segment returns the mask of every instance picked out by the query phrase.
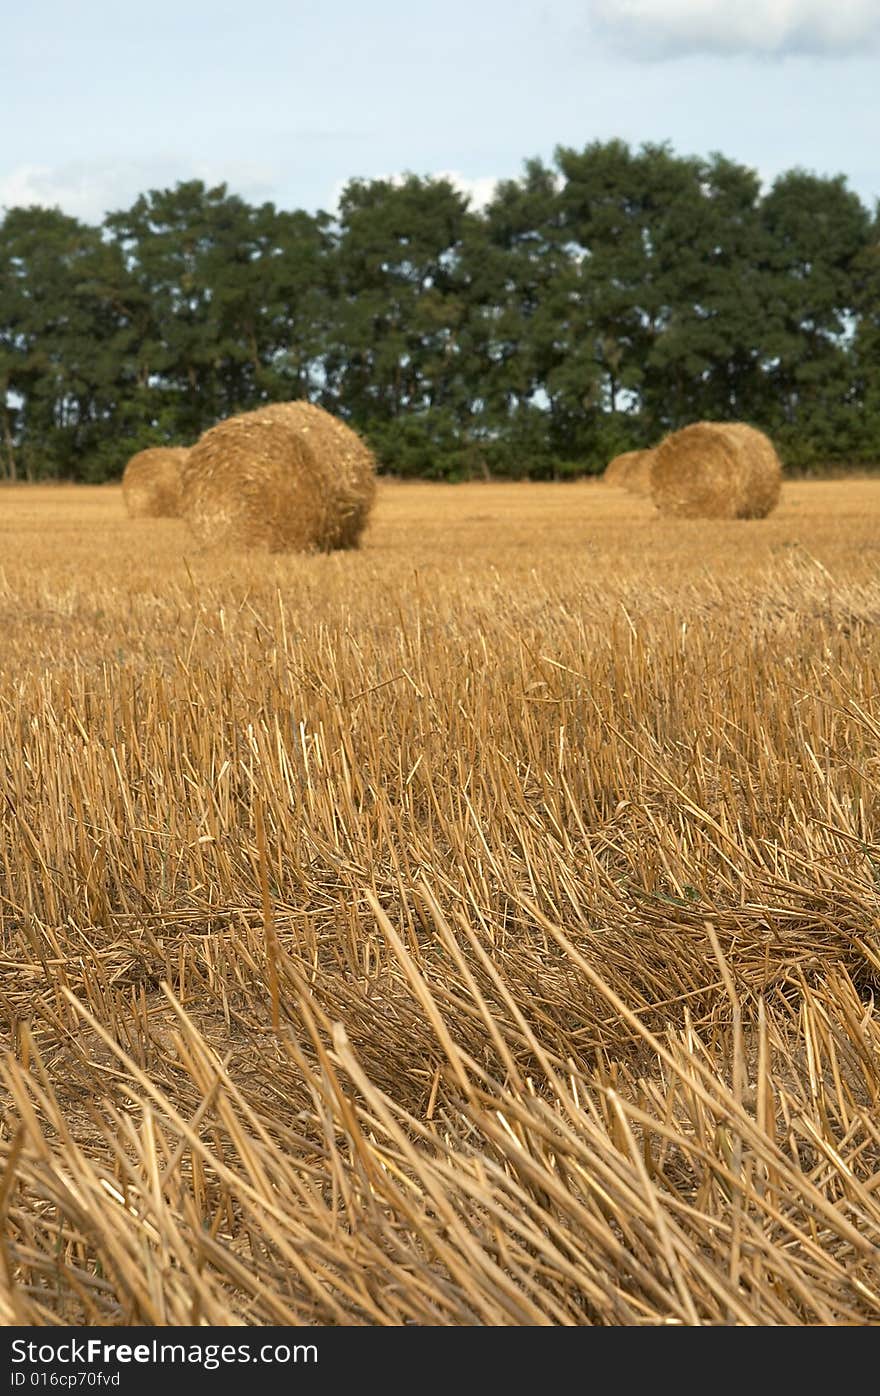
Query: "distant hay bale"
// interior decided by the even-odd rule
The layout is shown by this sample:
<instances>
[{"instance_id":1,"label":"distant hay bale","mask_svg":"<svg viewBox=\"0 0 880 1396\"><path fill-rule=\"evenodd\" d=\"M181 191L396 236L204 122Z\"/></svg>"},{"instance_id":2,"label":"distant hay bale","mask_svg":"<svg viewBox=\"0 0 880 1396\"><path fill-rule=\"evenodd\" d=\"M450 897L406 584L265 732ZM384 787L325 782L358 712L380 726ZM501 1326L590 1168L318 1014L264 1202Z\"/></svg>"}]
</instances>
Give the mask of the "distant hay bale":
<instances>
[{"instance_id":1,"label":"distant hay bale","mask_svg":"<svg viewBox=\"0 0 880 1396\"><path fill-rule=\"evenodd\" d=\"M654 455L653 450L645 450L633 454L636 458L631 461L619 481L623 489L630 493L648 497L651 490L651 478Z\"/></svg>"},{"instance_id":2,"label":"distant hay bale","mask_svg":"<svg viewBox=\"0 0 880 1396\"><path fill-rule=\"evenodd\" d=\"M766 517L778 503L781 486L781 465L773 445L763 433L745 424L698 422L671 434L656 448L651 477L651 494L659 513L674 517L744 519Z\"/></svg>"},{"instance_id":3,"label":"distant hay bale","mask_svg":"<svg viewBox=\"0 0 880 1396\"><path fill-rule=\"evenodd\" d=\"M643 456L644 452L636 450L622 453L614 457L607 465L602 476L604 482L618 486L622 486L629 471L639 459Z\"/></svg>"},{"instance_id":4,"label":"distant hay bale","mask_svg":"<svg viewBox=\"0 0 880 1396\"><path fill-rule=\"evenodd\" d=\"M195 536L201 543L271 551L323 552L356 546L375 498L375 459L353 430L318 407L304 403L273 404L229 419L208 430L191 450L184 479L182 513Z\"/></svg>"},{"instance_id":5,"label":"distant hay bale","mask_svg":"<svg viewBox=\"0 0 880 1396\"><path fill-rule=\"evenodd\" d=\"M181 476L188 454L187 448L157 447L139 451L129 459L122 476L123 501L130 517L179 517L181 505Z\"/></svg>"},{"instance_id":6,"label":"distant hay bale","mask_svg":"<svg viewBox=\"0 0 880 1396\"><path fill-rule=\"evenodd\" d=\"M650 475L653 452L649 450L635 450L620 454L610 461L603 474L603 480L634 494L645 495L650 494Z\"/></svg>"}]
</instances>

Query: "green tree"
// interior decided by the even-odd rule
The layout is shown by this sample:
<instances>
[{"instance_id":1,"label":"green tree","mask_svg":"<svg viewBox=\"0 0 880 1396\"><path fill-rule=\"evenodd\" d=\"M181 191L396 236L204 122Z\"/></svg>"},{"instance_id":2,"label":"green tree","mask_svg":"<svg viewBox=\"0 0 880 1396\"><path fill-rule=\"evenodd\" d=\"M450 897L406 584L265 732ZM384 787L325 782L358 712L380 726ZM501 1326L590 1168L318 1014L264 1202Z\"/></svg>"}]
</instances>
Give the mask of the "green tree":
<instances>
[{"instance_id":1,"label":"green tree","mask_svg":"<svg viewBox=\"0 0 880 1396\"><path fill-rule=\"evenodd\" d=\"M271 203L254 209L222 185L209 189L198 180L141 196L130 210L109 216L106 225L140 290L144 312L140 328L138 386L150 398L154 419L168 423L175 439L190 440L218 419L268 399L303 396L314 384L325 329L328 238L326 216L278 212Z\"/></svg>"},{"instance_id":2,"label":"green tree","mask_svg":"<svg viewBox=\"0 0 880 1396\"><path fill-rule=\"evenodd\" d=\"M611 141L557 150L553 167L531 159L518 179L503 181L482 213L445 179L353 180L343 192L338 217L250 205L227 190L193 181L148 193L96 229L47 208L13 209L0 222L0 469L7 477L51 475L97 479L119 474L131 451L152 443L190 441L219 418L276 399L310 397L367 431L387 469L444 479L487 473L552 477L603 466L610 456L697 418L741 418L770 430L791 463L872 459L880 448L880 229L845 182L791 170L762 195L756 173L722 156L681 157L665 145L630 146Z\"/></svg>"},{"instance_id":3,"label":"green tree","mask_svg":"<svg viewBox=\"0 0 880 1396\"><path fill-rule=\"evenodd\" d=\"M460 334L465 307L460 262L461 247L472 217L468 212L468 200L446 180L408 176L402 181L351 181L341 195L334 261L334 300L332 326L325 353L325 400L361 425L388 439L384 425L408 413L434 417L441 438L450 420L459 418L463 394Z\"/></svg>"},{"instance_id":4,"label":"green tree","mask_svg":"<svg viewBox=\"0 0 880 1396\"><path fill-rule=\"evenodd\" d=\"M878 204L864 245L855 264L855 326L851 349L851 447L844 457L856 462L875 462L880 454L880 204Z\"/></svg>"},{"instance_id":5,"label":"green tree","mask_svg":"<svg viewBox=\"0 0 880 1396\"><path fill-rule=\"evenodd\" d=\"M136 343L133 308L138 296L117 253L104 242L99 231L53 209L11 209L0 226L0 377L3 387L3 439L7 474L38 478L49 475L77 478L88 476L87 462L101 446L120 439L120 422L133 381Z\"/></svg>"},{"instance_id":6,"label":"green tree","mask_svg":"<svg viewBox=\"0 0 880 1396\"><path fill-rule=\"evenodd\" d=\"M784 444L788 457L799 462L846 457L859 432L859 404L855 395L850 349L858 295L858 269L870 237L870 217L857 196L846 187L845 177L823 178L796 169L779 177L762 202L761 214L767 237L771 293L764 308L764 320L768 352L766 424Z\"/></svg>"},{"instance_id":7,"label":"green tree","mask_svg":"<svg viewBox=\"0 0 880 1396\"><path fill-rule=\"evenodd\" d=\"M560 148L556 157L564 183L560 195L566 239L571 253L568 268L557 289L559 334L554 363L548 375L548 392L567 419L566 435L574 452L624 439L623 419L630 419L629 444L649 444L668 430L698 418L746 415L754 408L762 383L761 305L766 290L758 209L759 183L755 173L717 155L708 160L678 157L666 146L647 145L635 153L620 141L590 145L582 153Z\"/></svg>"},{"instance_id":8,"label":"green tree","mask_svg":"<svg viewBox=\"0 0 880 1396\"><path fill-rule=\"evenodd\" d=\"M547 400L547 386L565 324L559 301L570 258L561 231L556 176L539 159L528 160L521 179L501 182L465 246L463 264L468 290L467 312L462 336L471 394L472 430L492 471L504 474L553 474L553 402Z\"/></svg>"}]
</instances>

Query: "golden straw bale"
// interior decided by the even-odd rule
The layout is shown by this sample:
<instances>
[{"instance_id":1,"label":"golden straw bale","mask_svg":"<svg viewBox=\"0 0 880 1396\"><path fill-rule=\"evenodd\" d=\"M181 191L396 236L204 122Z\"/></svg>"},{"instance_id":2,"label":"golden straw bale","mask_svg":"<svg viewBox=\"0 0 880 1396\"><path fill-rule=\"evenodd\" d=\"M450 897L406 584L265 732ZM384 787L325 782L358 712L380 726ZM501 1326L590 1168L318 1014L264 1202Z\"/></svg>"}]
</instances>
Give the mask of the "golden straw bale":
<instances>
[{"instance_id":1,"label":"golden straw bale","mask_svg":"<svg viewBox=\"0 0 880 1396\"><path fill-rule=\"evenodd\" d=\"M625 478L631 468L644 453L640 451L628 451L615 456L607 465L602 476L603 481L607 483L622 486Z\"/></svg>"},{"instance_id":2,"label":"golden straw bale","mask_svg":"<svg viewBox=\"0 0 880 1396\"><path fill-rule=\"evenodd\" d=\"M778 504L781 485L781 465L773 445L763 433L743 423L697 422L671 434L656 448L651 477L651 495L658 510L664 515L699 518L762 518Z\"/></svg>"},{"instance_id":3,"label":"golden straw bale","mask_svg":"<svg viewBox=\"0 0 880 1396\"><path fill-rule=\"evenodd\" d=\"M375 496L374 458L353 431L319 408L294 403L276 404L228 419L204 433L191 452L183 483L183 515L199 542L237 548L313 552L356 546Z\"/></svg>"},{"instance_id":4,"label":"golden straw bale","mask_svg":"<svg viewBox=\"0 0 880 1396\"><path fill-rule=\"evenodd\" d=\"M749 509L738 517L762 518L769 514L778 504L781 492L782 476L781 462L771 441L764 433L744 423L727 423L726 427L729 434L735 438L749 458L750 464L748 491Z\"/></svg>"},{"instance_id":5,"label":"golden straw bale","mask_svg":"<svg viewBox=\"0 0 880 1396\"><path fill-rule=\"evenodd\" d=\"M645 450L634 454L637 458L632 460L619 481L623 489L630 493L647 497L651 491L651 476L654 454L653 450Z\"/></svg>"},{"instance_id":6,"label":"golden straw bale","mask_svg":"<svg viewBox=\"0 0 880 1396\"><path fill-rule=\"evenodd\" d=\"M251 413L229 418L204 433L193 448L184 479L182 509L184 519L199 542L237 548L261 548L271 551L313 551L319 548L323 515L321 475L309 445L283 424Z\"/></svg>"},{"instance_id":7,"label":"golden straw bale","mask_svg":"<svg viewBox=\"0 0 880 1396\"><path fill-rule=\"evenodd\" d=\"M292 426L311 446L324 472L327 492L326 507L329 534L324 547L345 548L356 546L375 500L376 490L376 463L374 455L355 431L338 418L315 404L299 400L272 404L257 410L263 416Z\"/></svg>"},{"instance_id":8,"label":"golden straw bale","mask_svg":"<svg viewBox=\"0 0 880 1396\"><path fill-rule=\"evenodd\" d=\"M157 447L142 450L131 457L125 467L122 478L123 501L130 517L179 517L181 505L181 480L188 454L187 448L173 447Z\"/></svg>"}]
</instances>

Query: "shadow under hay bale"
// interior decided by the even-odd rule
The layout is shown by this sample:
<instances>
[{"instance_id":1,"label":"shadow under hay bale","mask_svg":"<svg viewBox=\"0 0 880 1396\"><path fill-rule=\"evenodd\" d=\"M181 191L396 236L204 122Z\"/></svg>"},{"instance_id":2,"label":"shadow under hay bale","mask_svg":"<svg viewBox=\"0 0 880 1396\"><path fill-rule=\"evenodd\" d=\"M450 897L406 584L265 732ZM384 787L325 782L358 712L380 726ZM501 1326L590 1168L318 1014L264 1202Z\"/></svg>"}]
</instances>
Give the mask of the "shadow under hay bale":
<instances>
[{"instance_id":1,"label":"shadow under hay bale","mask_svg":"<svg viewBox=\"0 0 880 1396\"><path fill-rule=\"evenodd\" d=\"M352 430L318 407L304 403L277 403L231 418L208 430L191 450L184 481L182 515L200 543L271 551L325 552L357 545L375 497L375 463L372 454Z\"/></svg>"},{"instance_id":2,"label":"shadow under hay bale","mask_svg":"<svg viewBox=\"0 0 880 1396\"><path fill-rule=\"evenodd\" d=\"M189 452L185 447L157 447L143 450L132 456L126 465L122 478L123 501L130 517L179 517L181 510L181 496L182 474Z\"/></svg>"},{"instance_id":3,"label":"shadow under hay bale","mask_svg":"<svg viewBox=\"0 0 880 1396\"><path fill-rule=\"evenodd\" d=\"M698 422L669 435L655 450L650 485L652 499L660 514L675 517L745 519L766 517L778 503L781 486L781 465L773 445L763 433L743 423Z\"/></svg>"}]
</instances>

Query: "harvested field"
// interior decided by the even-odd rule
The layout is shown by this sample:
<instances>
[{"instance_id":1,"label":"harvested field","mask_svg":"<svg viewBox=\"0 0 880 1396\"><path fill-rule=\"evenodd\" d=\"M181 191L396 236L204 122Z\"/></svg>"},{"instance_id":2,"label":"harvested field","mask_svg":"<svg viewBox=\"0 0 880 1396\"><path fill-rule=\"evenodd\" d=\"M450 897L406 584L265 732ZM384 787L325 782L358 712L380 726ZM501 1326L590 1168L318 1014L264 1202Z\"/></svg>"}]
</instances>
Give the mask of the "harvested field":
<instances>
[{"instance_id":1,"label":"harvested field","mask_svg":"<svg viewBox=\"0 0 880 1396\"><path fill-rule=\"evenodd\" d=\"M880 482L788 483L778 510L751 523L660 518L649 500L595 485L382 485L362 548L328 555L243 555L235 564L195 544L180 520L126 520L117 487L0 490L0 1087L5 1251L0 1273L0 1321L10 1324L866 1325L880 1322L880 1017Z\"/></svg>"}]
</instances>

